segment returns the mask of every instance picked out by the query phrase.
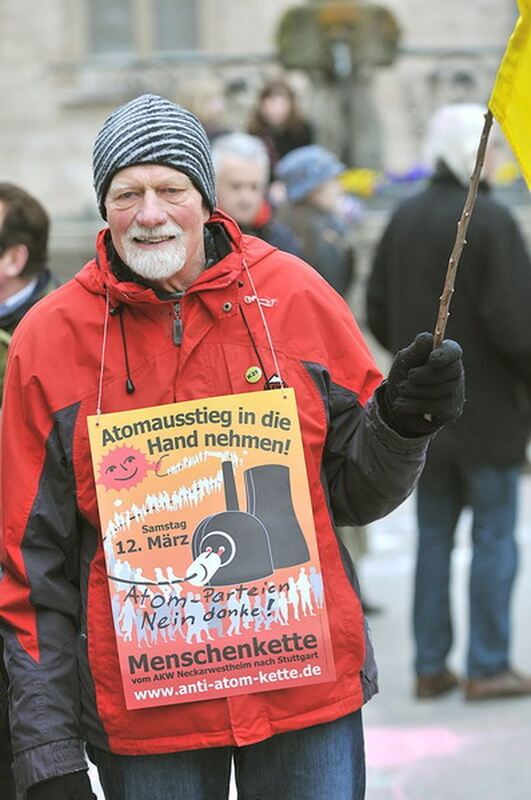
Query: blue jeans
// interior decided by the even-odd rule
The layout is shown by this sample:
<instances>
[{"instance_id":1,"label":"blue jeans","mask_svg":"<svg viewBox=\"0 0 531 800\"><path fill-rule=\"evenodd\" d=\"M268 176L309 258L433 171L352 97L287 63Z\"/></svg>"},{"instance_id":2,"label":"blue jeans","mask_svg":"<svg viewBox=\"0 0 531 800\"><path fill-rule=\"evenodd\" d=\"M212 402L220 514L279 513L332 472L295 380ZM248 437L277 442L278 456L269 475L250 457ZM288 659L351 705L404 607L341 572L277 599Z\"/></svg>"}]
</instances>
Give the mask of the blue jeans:
<instances>
[{"instance_id":1,"label":"blue jeans","mask_svg":"<svg viewBox=\"0 0 531 800\"><path fill-rule=\"evenodd\" d=\"M509 667L510 601L517 568L517 550L514 534L517 510L517 494L520 471L518 467L501 468L465 465L453 458L433 460L429 458L419 483L417 497L418 543L414 605L414 629L416 648L415 670L418 675L432 675L443 671L454 638L450 608L450 564L456 526L463 507L470 506L472 511L472 557L469 582L469 637L467 672L469 678L488 677Z\"/></svg>"},{"instance_id":2,"label":"blue jeans","mask_svg":"<svg viewBox=\"0 0 531 800\"><path fill-rule=\"evenodd\" d=\"M257 744L241 747L225 747L146 756L120 756L89 746L88 751L91 760L96 764L107 800L227 800L232 759L234 764L239 800L359 800L365 798L365 758L361 710L333 722L275 736Z\"/></svg>"}]
</instances>

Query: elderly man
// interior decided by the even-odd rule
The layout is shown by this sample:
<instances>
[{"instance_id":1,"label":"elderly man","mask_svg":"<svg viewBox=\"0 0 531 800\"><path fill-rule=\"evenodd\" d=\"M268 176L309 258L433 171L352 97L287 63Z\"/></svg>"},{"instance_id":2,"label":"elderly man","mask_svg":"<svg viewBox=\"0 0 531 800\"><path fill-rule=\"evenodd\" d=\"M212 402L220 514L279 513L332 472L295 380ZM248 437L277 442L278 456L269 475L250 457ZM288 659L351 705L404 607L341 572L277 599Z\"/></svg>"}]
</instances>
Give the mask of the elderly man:
<instances>
[{"instance_id":1,"label":"elderly man","mask_svg":"<svg viewBox=\"0 0 531 800\"><path fill-rule=\"evenodd\" d=\"M270 159L266 148L261 138L245 133L237 132L218 137L212 147L212 158L216 175L217 202L220 208L234 218L242 232L260 237L275 247L302 257L302 243L291 229L285 224L275 219L271 206L267 199L267 193L270 168Z\"/></svg>"},{"instance_id":2,"label":"elderly man","mask_svg":"<svg viewBox=\"0 0 531 800\"><path fill-rule=\"evenodd\" d=\"M232 760L241 797L363 798L364 760L360 707L377 691L375 666L353 574L349 572L334 533L333 517L359 525L388 513L412 491L421 470L431 433L462 410L463 388L460 347L451 341L432 351L432 335L422 334L396 358L387 383L382 381L347 306L310 267L254 237L243 236L234 222L215 209L214 175L206 133L192 113L158 96L144 95L115 110L100 130L94 148L94 182L100 210L109 225L98 235L95 259L24 319L14 339L7 376L2 436L4 575L1 586L1 610L11 685L16 779L30 800L84 800L91 797L83 746L97 765L108 800L178 800L227 798ZM216 397L264 391L264 398L295 391L309 487L326 600L334 678L315 687L266 685L262 691L128 710L119 680L119 657L104 564L110 532L102 543L87 432L87 417L100 412L124 412ZM268 505L287 507L288 491L278 482ZM310 610L299 626L311 624ZM152 643L149 658L157 664Z\"/></svg>"}]
</instances>

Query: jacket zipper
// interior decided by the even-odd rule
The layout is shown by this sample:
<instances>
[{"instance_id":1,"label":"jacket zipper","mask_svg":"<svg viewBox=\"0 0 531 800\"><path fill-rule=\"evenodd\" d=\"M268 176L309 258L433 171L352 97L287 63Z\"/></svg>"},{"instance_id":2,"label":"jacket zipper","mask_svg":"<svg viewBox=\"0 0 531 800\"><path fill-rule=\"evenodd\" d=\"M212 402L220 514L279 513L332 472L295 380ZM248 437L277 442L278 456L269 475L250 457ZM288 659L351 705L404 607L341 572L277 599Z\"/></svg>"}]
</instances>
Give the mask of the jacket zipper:
<instances>
[{"instance_id":1,"label":"jacket zipper","mask_svg":"<svg viewBox=\"0 0 531 800\"><path fill-rule=\"evenodd\" d=\"M182 342L183 334L183 323L181 313L181 304L179 301L173 304L173 341L176 346L180 346Z\"/></svg>"}]
</instances>

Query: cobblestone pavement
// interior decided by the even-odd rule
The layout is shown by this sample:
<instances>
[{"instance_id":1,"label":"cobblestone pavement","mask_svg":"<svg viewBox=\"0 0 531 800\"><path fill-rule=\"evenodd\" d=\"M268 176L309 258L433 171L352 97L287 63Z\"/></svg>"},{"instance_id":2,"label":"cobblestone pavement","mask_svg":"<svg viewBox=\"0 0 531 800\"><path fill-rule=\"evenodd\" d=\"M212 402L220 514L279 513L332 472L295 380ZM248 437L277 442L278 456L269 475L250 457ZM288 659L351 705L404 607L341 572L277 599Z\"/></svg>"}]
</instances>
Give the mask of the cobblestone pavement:
<instances>
[{"instance_id":1,"label":"cobblestone pavement","mask_svg":"<svg viewBox=\"0 0 531 800\"><path fill-rule=\"evenodd\" d=\"M380 693L365 708L366 745L368 768L367 800L528 800L531 796L531 699L466 703L458 690L442 699L418 701L412 698L412 643L410 629L410 612L414 563L415 533L413 512L414 502L412 497L395 512L370 528L370 552L360 565L362 583L369 601L382 606L382 613L369 618L380 671ZM514 597L513 618L513 663L523 671L531 672L531 474L522 480L522 495L517 536L520 550L520 570ZM452 597L455 614L455 646L449 666L462 672L466 644L467 586L468 565L471 553L468 534L469 518L465 512L460 523L453 563ZM104 800L92 771L99 800ZM232 788L231 800L237 797Z\"/></svg>"}]
</instances>

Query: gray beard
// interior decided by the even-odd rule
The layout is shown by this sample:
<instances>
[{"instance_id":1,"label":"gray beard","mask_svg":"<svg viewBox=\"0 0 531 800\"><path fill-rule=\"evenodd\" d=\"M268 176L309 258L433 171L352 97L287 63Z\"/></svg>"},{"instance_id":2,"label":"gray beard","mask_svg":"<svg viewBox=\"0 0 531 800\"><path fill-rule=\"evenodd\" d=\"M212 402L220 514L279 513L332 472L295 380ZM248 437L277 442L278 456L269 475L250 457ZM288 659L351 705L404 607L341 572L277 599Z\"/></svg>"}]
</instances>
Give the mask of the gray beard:
<instances>
[{"instance_id":1,"label":"gray beard","mask_svg":"<svg viewBox=\"0 0 531 800\"><path fill-rule=\"evenodd\" d=\"M164 281L181 271L186 263L186 247L181 234L177 234L177 238L165 245L163 249L150 253L144 252L137 246L129 233L123 242L125 262L129 268L138 275L148 281Z\"/></svg>"}]
</instances>

